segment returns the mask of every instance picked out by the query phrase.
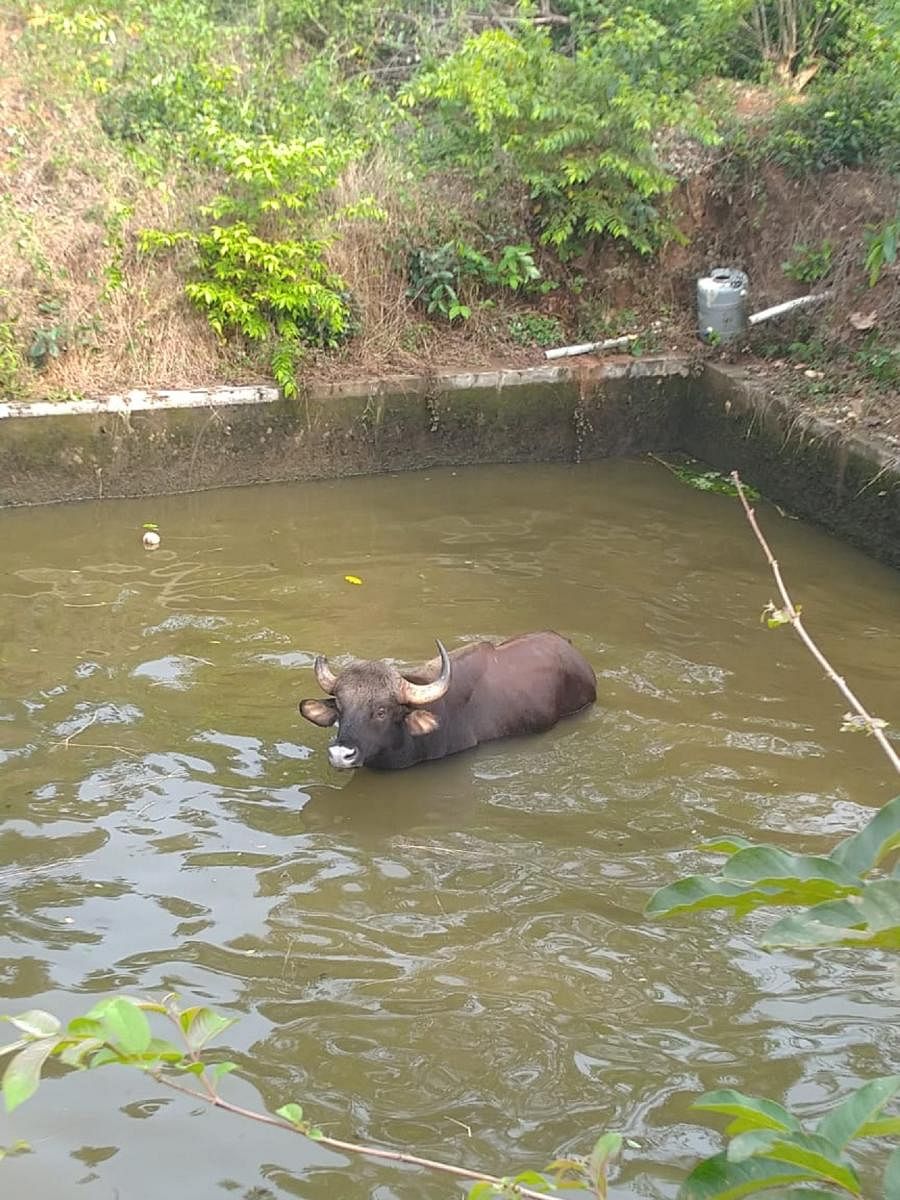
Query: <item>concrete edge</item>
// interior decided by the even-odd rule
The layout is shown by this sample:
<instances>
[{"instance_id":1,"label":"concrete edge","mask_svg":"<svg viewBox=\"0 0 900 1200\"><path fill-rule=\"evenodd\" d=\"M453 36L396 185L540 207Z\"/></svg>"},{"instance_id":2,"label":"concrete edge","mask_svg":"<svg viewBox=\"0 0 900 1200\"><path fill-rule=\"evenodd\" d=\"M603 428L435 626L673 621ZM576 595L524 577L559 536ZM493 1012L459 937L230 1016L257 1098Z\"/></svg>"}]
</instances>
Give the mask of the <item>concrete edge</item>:
<instances>
[{"instance_id":1,"label":"concrete edge","mask_svg":"<svg viewBox=\"0 0 900 1200\"><path fill-rule=\"evenodd\" d=\"M818 414L794 410L788 397L778 394L743 367L730 365L706 363L702 374L743 391L746 399L764 415L771 415L783 427L785 444L793 440L800 442L839 443L846 453L871 462L874 475L892 471L900 472L900 450L893 451L876 438Z\"/></svg>"},{"instance_id":2,"label":"concrete edge","mask_svg":"<svg viewBox=\"0 0 900 1200\"><path fill-rule=\"evenodd\" d=\"M332 384L320 384L300 391L303 396L317 402L337 397L366 399L386 394L460 391L478 388L500 390L527 386L651 377L686 376L691 373L691 362L686 356L661 356L638 359L625 356L602 359L584 356L571 364L473 372L441 372L384 377L376 380L354 380ZM285 398L279 388L263 384L189 389L135 389L93 398L79 398L61 401L10 402L0 403L0 419L118 415L174 409L208 409L273 404Z\"/></svg>"}]
</instances>

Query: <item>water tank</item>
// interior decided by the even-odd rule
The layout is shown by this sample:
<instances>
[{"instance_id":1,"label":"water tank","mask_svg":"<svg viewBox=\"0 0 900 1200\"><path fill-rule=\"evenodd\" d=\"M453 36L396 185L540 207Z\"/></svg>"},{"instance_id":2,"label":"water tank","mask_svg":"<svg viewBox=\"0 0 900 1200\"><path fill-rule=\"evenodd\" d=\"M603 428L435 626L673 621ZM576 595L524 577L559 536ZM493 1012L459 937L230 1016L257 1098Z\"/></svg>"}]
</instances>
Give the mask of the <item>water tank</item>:
<instances>
[{"instance_id":1,"label":"water tank","mask_svg":"<svg viewBox=\"0 0 900 1200\"><path fill-rule=\"evenodd\" d=\"M698 329L701 339L712 342L727 342L747 331L747 301L749 290L749 279L745 273L735 268L714 268L708 276L699 278L697 284Z\"/></svg>"}]
</instances>

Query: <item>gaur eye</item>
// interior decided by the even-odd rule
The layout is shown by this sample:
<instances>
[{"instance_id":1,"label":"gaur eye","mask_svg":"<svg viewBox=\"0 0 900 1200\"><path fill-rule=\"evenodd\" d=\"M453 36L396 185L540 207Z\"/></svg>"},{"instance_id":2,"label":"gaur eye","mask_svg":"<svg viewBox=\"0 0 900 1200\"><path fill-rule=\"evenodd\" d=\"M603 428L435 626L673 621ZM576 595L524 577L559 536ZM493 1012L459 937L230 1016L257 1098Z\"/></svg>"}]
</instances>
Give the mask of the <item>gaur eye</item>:
<instances>
[{"instance_id":1,"label":"gaur eye","mask_svg":"<svg viewBox=\"0 0 900 1200\"><path fill-rule=\"evenodd\" d=\"M387 709L383 706L378 706L374 712L374 717L379 720L384 720L387 715Z\"/></svg>"}]
</instances>

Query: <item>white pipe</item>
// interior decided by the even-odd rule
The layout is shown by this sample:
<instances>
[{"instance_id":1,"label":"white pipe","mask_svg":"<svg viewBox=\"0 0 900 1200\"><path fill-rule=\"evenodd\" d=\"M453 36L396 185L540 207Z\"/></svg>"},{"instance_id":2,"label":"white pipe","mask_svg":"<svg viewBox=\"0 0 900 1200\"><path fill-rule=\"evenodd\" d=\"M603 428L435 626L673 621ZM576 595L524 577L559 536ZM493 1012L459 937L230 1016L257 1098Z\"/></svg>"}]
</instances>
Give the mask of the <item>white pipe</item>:
<instances>
[{"instance_id":1,"label":"white pipe","mask_svg":"<svg viewBox=\"0 0 900 1200\"><path fill-rule=\"evenodd\" d=\"M751 326L794 309L822 301L831 294L826 292L818 294L812 294L793 299L757 312L749 316L747 323Z\"/></svg>"},{"instance_id":2,"label":"white pipe","mask_svg":"<svg viewBox=\"0 0 900 1200\"><path fill-rule=\"evenodd\" d=\"M610 349L625 345L636 339L640 335L626 335L597 342L566 346L545 351L545 358L550 359L579 355L593 351Z\"/></svg>"}]
</instances>

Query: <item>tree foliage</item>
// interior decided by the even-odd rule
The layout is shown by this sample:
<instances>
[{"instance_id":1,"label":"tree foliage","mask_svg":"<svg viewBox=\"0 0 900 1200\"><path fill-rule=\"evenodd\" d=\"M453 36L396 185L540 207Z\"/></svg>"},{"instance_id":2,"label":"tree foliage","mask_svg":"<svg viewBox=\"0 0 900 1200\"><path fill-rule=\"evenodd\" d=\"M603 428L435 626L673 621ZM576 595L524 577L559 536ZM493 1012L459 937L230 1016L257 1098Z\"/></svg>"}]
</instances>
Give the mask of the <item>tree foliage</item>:
<instances>
[{"instance_id":1,"label":"tree foliage","mask_svg":"<svg viewBox=\"0 0 900 1200\"><path fill-rule=\"evenodd\" d=\"M143 231L142 246L147 253L185 245L193 248L192 277L184 289L189 299L204 312L219 337L236 332L253 341L273 341L271 364L276 381L288 397L296 394L296 365L304 345L334 347L352 331L353 312L345 282L327 265L328 233L315 232L328 226L322 203L354 149L321 139L280 142L264 134L252 139L228 133L210 122L206 129L205 155L223 173L230 187L202 211L212 221L204 231ZM382 215L375 202L362 202L339 215L377 219Z\"/></svg>"},{"instance_id":2,"label":"tree foliage","mask_svg":"<svg viewBox=\"0 0 900 1200\"><path fill-rule=\"evenodd\" d=\"M426 106L423 116L431 138L431 154L486 176L502 165L508 178L517 179L527 188L543 241L565 252L586 236L607 234L624 240L645 254L658 244L666 226L656 202L675 185L657 158L653 136L667 126L686 125L698 134L712 137L712 127L687 93L668 49L666 29L647 15L626 8L615 21L606 19L594 38L567 55L556 48L547 29L524 22L514 32L495 28L468 40L454 56L424 71L404 95L408 103Z\"/></svg>"}]
</instances>

